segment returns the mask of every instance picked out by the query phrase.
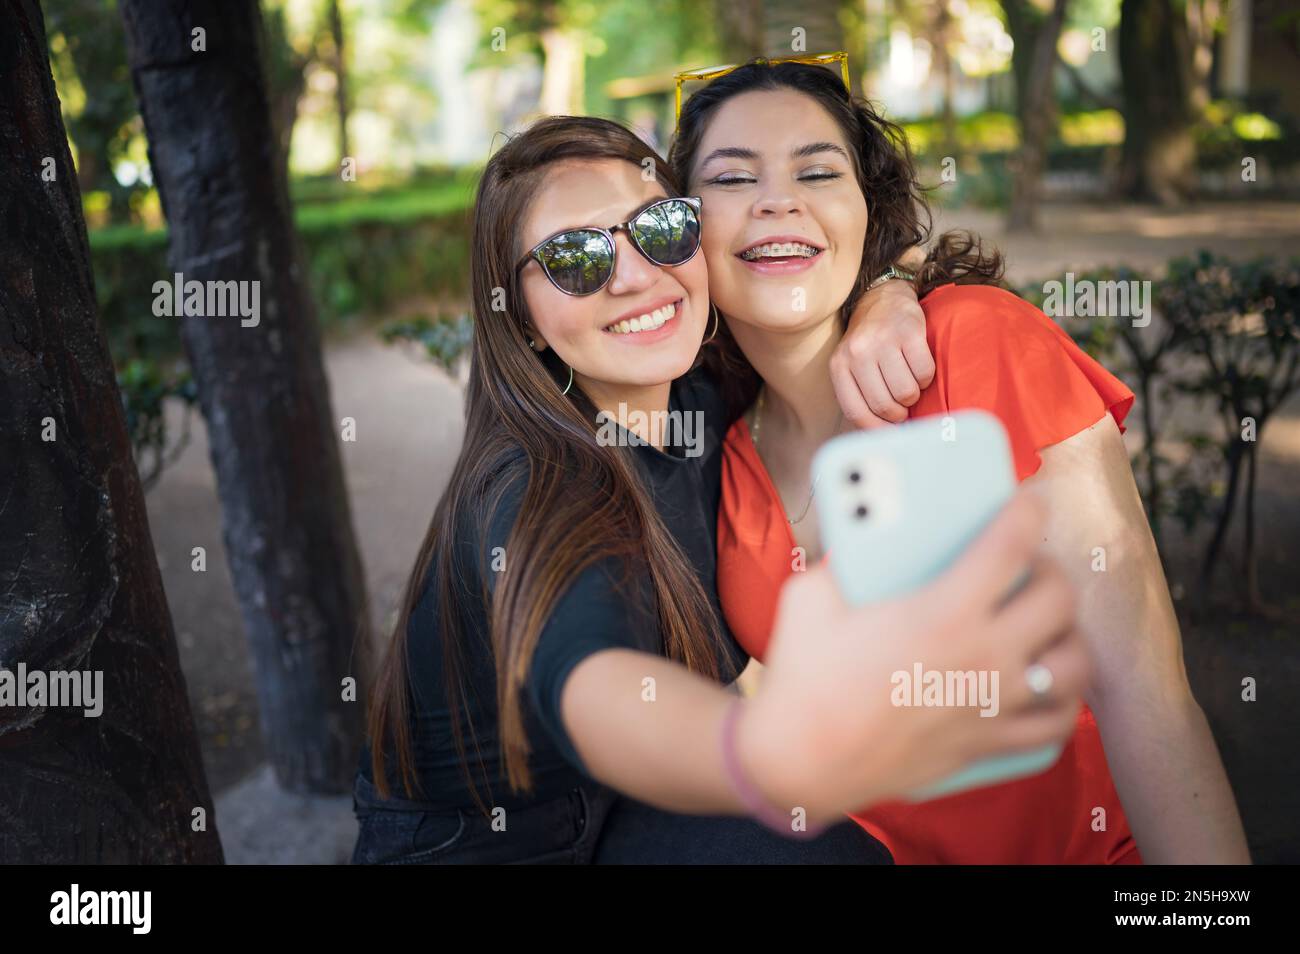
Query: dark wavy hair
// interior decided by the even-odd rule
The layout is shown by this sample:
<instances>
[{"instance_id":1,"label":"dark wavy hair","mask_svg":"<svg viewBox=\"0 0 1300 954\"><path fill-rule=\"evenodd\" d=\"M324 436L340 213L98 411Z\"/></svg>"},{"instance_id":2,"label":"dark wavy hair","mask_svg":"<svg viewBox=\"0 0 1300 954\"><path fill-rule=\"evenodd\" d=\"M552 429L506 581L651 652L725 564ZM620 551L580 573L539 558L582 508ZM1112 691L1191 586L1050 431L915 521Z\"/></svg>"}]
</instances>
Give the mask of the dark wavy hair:
<instances>
[{"instance_id":1,"label":"dark wavy hair","mask_svg":"<svg viewBox=\"0 0 1300 954\"><path fill-rule=\"evenodd\" d=\"M851 95L837 75L819 66L755 60L707 84L687 100L667 159L679 182L688 187L698 156L700 144L713 116L724 102L747 91L794 90L815 100L839 126L850 153L858 183L866 199L869 214L861 265L856 281L840 312L844 322L872 279L914 247L928 245L927 256L914 284L919 297L948 282L1003 285L1003 257L969 231L946 231L932 241L933 218L903 129L881 116L869 102ZM761 382L724 325L706 348L705 360L722 381L732 415L738 415L753 402Z\"/></svg>"}]
</instances>

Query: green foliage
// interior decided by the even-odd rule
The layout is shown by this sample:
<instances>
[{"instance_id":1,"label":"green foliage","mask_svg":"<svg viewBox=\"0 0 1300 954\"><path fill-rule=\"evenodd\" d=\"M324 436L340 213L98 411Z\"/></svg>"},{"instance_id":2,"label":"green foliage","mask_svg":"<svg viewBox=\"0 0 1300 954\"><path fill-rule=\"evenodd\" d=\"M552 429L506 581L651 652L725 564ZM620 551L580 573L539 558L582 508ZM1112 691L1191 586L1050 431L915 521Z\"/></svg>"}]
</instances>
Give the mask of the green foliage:
<instances>
[{"instance_id":1,"label":"green foliage","mask_svg":"<svg viewBox=\"0 0 1300 954\"><path fill-rule=\"evenodd\" d=\"M47 0L43 5L52 67L58 84L66 128L77 153L77 165L83 190L98 193L103 211L112 221L125 221L130 215L137 193L144 190L142 185L122 186L114 176L114 166L131 152L133 140L142 136L127 60L124 31L116 0Z\"/></svg>"},{"instance_id":2,"label":"green foliage","mask_svg":"<svg viewBox=\"0 0 1300 954\"><path fill-rule=\"evenodd\" d=\"M1195 257L1170 262L1165 278L1153 281L1154 305L1163 322L1139 329L1113 317L1063 319L1062 324L1085 351L1129 377L1142 402L1143 446L1133 460L1140 490L1158 540L1160 517L1173 517L1190 533L1207 518L1214 518L1215 530L1203 557L1203 578L1207 582L1219 559L1225 535L1240 497L1245 501L1245 587L1255 607L1253 500L1255 481L1240 479L1243 466L1253 468L1261 432L1272 413L1300 388L1300 259L1286 262L1268 258L1238 263L1203 251ZM1221 427L1216 434L1197 429L1174 434L1163 423L1169 416L1152 412L1151 401L1167 402L1175 395L1218 410ZM1076 288L1087 282L1143 280L1143 276L1127 268L1103 268L1075 275ZM1024 298L1042 306L1045 282L1020 289ZM1253 437L1243 437L1246 421L1253 422ZM1159 448L1177 448L1176 457L1165 454Z\"/></svg>"},{"instance_id":3,"label":"green foliage","mask_svg":"<svg viewBox=\"0 0 1300 954\"><path fill-rule=\"evenodd\" d=\"M472 200L473 171L468 170L364 192L354 183L308 185L316 200L298 206L296 220L319 318L325 325L381 312L403 301L425 295L464 298L468 287L468 208ZM93 231L90 238L100 316L119 364L133 357L154 358L176 355L180 350L176 320L152 315L153 283L170 279L165 231L119 226Z\"/></svg>"},{"instance_id":4,"label":"green foliage","mask_svg":"<svg viewBox=\"0 0 1300 954\"><path fill-rule=\"evenodd\" d=\"M435 171L369 191L331 178L296 184L292 191L301 198L295 217L318 315L323 325L376 314L417 297L465 299L468 289L468 214L475 172L461 169L454 173ZM194 383L181 355L177 319L153 316L153 283L170 279L166 231L116 225L90 233L98 306L115 360L130 439L146 490L188 442L190 414L197 399ZM467 315L451 319L408 321L383 330L387 340L404 337L420 341L432 357L450 369L469 344L471 327ZM169 435L163 407L167 398L180 398L187 410L180 436Z\"/></svg>"},{"instance_id":5,"label":"green foliage","mask_svg":"<svg viewBox=\"0 0 1300 954\"><path fill-rule=\"evenodd\" d=\"M1300 337L1300 259L1282 264L1268 257L1240 263L1203 251L1196 257L1174 260L1156 295L1159 306L1173 326L1179 329L1205 361L1205 372L1194 384L1202 393L1216 398L1233 419L1249 416L1261 424L1300 382L1297 361Z\"/></svg>"},{"instance_id":6,"label":"green foliage","mask_svg":"<svg viewBox=\"0 0 1300 954\"><path fill-rule=\"evenodd\" d=\"M1159 307L1187 343L1189 351L1201 359L1201 373L1185 383L1187 391L1215 401L1225 424L1218 448L1226 468L1226 489L1203 565L1203 583L1208 583L1222 548L1239 499L1244 503L1243 571L1239 578L1249 609L1262 610L1255 543L1255 498L1258 464L1258 443L1269 417L1300 388L1300 258L1282 264L1270 258L1238 263L1203 251L1195 257L1171 262L1168 278L1162 282L1157 297Z\"/></svg>"},{"instance_id":7,"label":"green foliage","mask_svg":"<svg viewBox=\"0 0 1300 954\"><path fill-rule=\"evenodd\" d=\"M197 390L190 371L183 364L139 359L133 359L117 370L117 382L122 398L128 433L143 487L146 491L154 485L166 465L175 459L189 442L191 414L197 401ZM182 435L170 442L163 404L169 398L180 399L184 408Z\"/></svg>"},{"instance_id":8,"label":"green foliage","mask_svg":"<svg viewBox=\"0 0 1300 954\"><path fill-rule=\"evenodd\" d=\"M1300 130L1292 120L1278 121L1260 112L1247 110L1239 103L1218 99L1207 106L1202 121L1196 128L1198 163L1202 168L1238 168L1243 156L1250 156L1280 166L1294 164L1300 152Z\"/></svg>"},{"instance_id":9,"label":"green foliage","mask_svg":"<svg viewBox=\"0 0 1300 954\"><path fill-rule=\"evenodd\" d=\"M984 208L1005 208L1010 199L1011 181L1007 154L992 153L983 155L966 155L956 158L956 181L945 182L942 178L943 167L922 166L920 170L921 182L933 187L929 195L932 200L954 206L969 205Z\"/></svg>"},{"instance_id":10,"label":"green foliage","mask_svg":"<svg viewBox=\"0 0 1300 954\"><path fill-rule=\"evenodd\" d=\"M1017 121L1012 114L998 111L987 111L957 118L953 124L957 143L963 152L1012 152L1019 146L1019 133ZM903 127L912 149L919 155L928 156L944 146L944 130L941 117L930 117L904 123Z\"/></svg>"},{"instance_id":11,"label":"green foliage","mask_svg":"<svg viewBox=\"0 0 1300 954\"><path fill-rule=\"evenodd\" d=\"M1011 180L1007 171L1019 145L1019 129L1013 114L987 111L958 118L954 124L955 144L947 143L941 118L927 117L902 124L910 144L924 170L939 164L947 152L955 152L959 165L958 181L944 185L937 197L951 204L995 208L1005 208L1010 196ZM1280 167L1294 164L1300 152L1300 129L1225 101L1216 101L1207 109L1205 120L1195 127L1198 164L1201 169L1239 169L1242 158L1247 155ZM1118 157L1124 133L1122 116L1114 109L1078 110L1063 114L1047 152L1047 170L1054 172L1089 172L1103 180ZM938 178L924 175L925 182Z\"/></svg>"},{"instance_id":12,"label":"green foliage","mask_svg":"<svg viewBox=\"0 0 1300 954\"><path fill-rule=\"evenodd\" d=\"M392 322L382 328L380 334L384 342L408 341L416 343L424 347L428 356L450 373L454 371L457 361L468 352L473 336L472 318L464 312L450 317L441 315L433 319L423 316Z\"/></svg>"},{"instance_id":13,"label":"green foliage","mask_svg":"<svg viewBox=\"0 0 1300 954\"><path fill-rule=\"evenodd\" d=\"M605 85L616 79L661 74L668 76L680 69L722 63L714 35L716 26L712 4L678 0L649 4L636 0L615 0L599 4L585 3L595 9L591 19L591 39L584 80L587 111L595 115L613 115L616 108L605 92ZM671 106L669 102L667 117L671 120Z\"/></svg>"}]
</instances>

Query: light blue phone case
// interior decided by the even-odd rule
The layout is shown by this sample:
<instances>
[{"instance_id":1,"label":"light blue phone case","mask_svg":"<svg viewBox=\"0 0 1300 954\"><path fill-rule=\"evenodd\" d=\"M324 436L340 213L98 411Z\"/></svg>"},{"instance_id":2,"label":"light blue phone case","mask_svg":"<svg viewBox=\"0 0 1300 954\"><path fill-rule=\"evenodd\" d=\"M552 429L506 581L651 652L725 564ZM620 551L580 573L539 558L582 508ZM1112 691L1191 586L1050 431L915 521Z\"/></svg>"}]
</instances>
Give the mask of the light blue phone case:
<instances>
[{"instance_id":1,"label":"light blue phone case","mask_svg":"<svg viewBox=\"0 0 1300 954\"><path fill-rule=\"evenodd\" d=\"M841 593L850 604L859 605L901 596L924 585L950 566L1015 493L1016 482L1008 439L1000 420L985 411L968 410L941 417L920 418L898 426L846 434L826 443L815 456L812 465L822 543ZM1044 771L1058 759L1062 747L1053 745L1027 753L985 759L908 796L913 801L927 800Z\"/></svg>"}]
</instances>

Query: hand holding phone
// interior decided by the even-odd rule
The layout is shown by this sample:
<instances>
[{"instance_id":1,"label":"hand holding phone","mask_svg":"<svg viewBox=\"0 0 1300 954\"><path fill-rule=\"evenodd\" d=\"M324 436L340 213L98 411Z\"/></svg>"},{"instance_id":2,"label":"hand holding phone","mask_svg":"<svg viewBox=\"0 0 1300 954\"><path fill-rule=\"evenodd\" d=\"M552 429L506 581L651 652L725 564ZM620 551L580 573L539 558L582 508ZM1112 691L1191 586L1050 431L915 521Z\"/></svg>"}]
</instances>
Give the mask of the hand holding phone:
<instances>
[{"instance_id":1,"label":"hand holding phone","mask_svg":"<svg viewBox=\"0 0 1300 954\"><path fill-rule=\"evenodd\" d=\"M813 475L822 491L816 498L822 541L835 580L846 601L858 606L903 596L929 582L949 567L1012 497L1016 482L1007 434L995 416L974 410L910 421L897 427L847 434L830 441L814 456ZM909 800L922 801L1045 771L1060 757L1061 745L1049 745L1033 751L981 760L937 783L912 793ZM977 697L997 683L991 674L941 674L947 687L977 687ZM910 704L925 704L911 688L900 681ZM944 697L941 704L976 704ZM888 632L866 637L888 639ZM1008 678L1023 678L1021 673L1008 673ZM1029 578L1022 572L1019 586Z\"/></svg>"}]
</instances>

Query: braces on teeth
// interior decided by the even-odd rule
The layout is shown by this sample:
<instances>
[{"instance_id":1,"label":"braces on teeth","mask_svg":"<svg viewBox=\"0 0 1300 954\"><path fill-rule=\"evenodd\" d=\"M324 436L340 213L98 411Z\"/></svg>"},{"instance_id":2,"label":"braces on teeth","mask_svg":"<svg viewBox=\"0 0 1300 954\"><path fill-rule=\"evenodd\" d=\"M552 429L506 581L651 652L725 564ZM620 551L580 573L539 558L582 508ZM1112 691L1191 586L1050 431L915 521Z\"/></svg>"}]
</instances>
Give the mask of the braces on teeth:
<instances>
[{"instance_id":1,"label":"braces on teeth","mask_svg":"<svg viewBox=\"0 0 1300 954\"><path fill-rule=\"evenodd\" d=\"M815 247L800 243L769 243L748 249L741 253L741 257L746 260L755 260L766 257L799 257L810 258L817 254L820 250Z\"/></svg>"}]
</instances>

